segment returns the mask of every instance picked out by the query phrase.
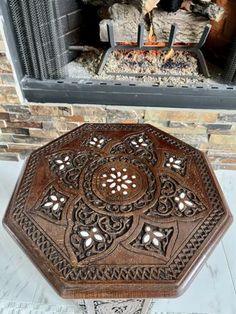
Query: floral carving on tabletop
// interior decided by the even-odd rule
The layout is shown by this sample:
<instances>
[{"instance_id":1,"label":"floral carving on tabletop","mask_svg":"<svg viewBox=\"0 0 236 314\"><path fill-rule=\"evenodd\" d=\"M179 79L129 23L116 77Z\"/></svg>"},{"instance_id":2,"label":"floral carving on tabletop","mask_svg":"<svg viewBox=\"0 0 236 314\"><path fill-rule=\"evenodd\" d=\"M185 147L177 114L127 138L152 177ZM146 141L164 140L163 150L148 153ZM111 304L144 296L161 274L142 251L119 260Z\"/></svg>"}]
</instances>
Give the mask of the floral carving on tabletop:
<instances>
[{"instance_id":1,"label":"floral carving on tabletop","mask_svg":"<svg viewBox=\"0 0 236 314\"><path fill-rule=\"evenodd\" d=\"M145 245L149 243L150 245L150 243L157 247L160 245L161 241L161 240L164 236L165 235L161 232L157 230L154 230L150 227L152 226L147 225L145 228L145 233L143 237L142 236L142 241Z\"/></svg>"},{"instance_id":2,"label":"floral carving on tabletop","mask_svg":"<svg viewBox=\"0 0 236 314\"><path fill-rule=\"evenodd\" d=\"M95 242L103 242L104 240L104 238L99 231L98 228L94 227L91 230L87 231L82 230L78 232L80 236L84 239L84 246L87 248L91 246Z\"/></svg>"},{"instance_id":3,"label":"floral carving on tabletop","mask_svg":"<svg viewBox=\"0 0 236 314\"><path fill-rule=\"evenodd\" d=\"M176 228L173 224L173 226L166 225L165 227L152 225L149 223L145 223L138 236L130 243L131 247L137 250L143 251L146 253L151 253L157 255L159 255L165 257L167 253L167 250L173 235L174 231Z\"/></svg>"},{"instance_id":4,"label":"floral carving on tabletop","mask_svg":"<svg viewBox=\"0 0 236 314\"><path fill-rule=\"evenodd\" d=\"M71 161L69 156L64 156L60 159L56 159L55 162L55 164L58 165L59 170L63 170L69 166L71 165Z\"/></svg>"},{"instance_id":5,"label":"floral carving on tabletop","mask_svg":"<svg viewBox=\"0 0 236 314\"><path fill-rule=\"evenodd\" d=\"M72 223L68 224L66 234L70 240L68 250L78 263L88 263L91 259L102 258L108 254L119 245L142 254L165 258L170 252L176 236L177 224L170 224L170 217L176 221L180 218L190 219L205 211L206 207L192 190L182 185L176 180L155 170L159 159L154 142L146 133L129 135L118 142L109 137L101 135L92 134L84 142L88 149L78 152L70 150L56 153L48 157L49 166L62 188L72 189L77 196L70 207L67 217L71 217ZM41 204L41 208L51 215L56 215L60 220L67 197L51 191ZM171 154L165 154L166 160L162 167L174 170L182 175L186 169L186 160ZM151 216L154 224L149 221Z\"/></svg>"},{"instance_id":6,"label":"floral carving on tabletop","mask_svg":"<svg viewBox=\"0 0 236 314\"><path fill-rule=\"evenodd\" d=\"M102 149L110 140L110 139L102 135L93 135L93 136L89 138L90 139L86 141L86 145L92 148Z\"/></svg>"},{"instance_id":7,"label":"floral carving on tabletop","mask_svg":"<svg viewBox=\"0 0 236 314\"><path fill-rule=\"evenodd\" d=\"M153 208L150 209L147 214L148 216L165 217L176 217L189 218L193 217L197 218L200 215L206 211L206 207L201 201L195 193L179 184L176 180L166 175L160 176L161 188L161 194L158 201Z\"/></svg>"},{"instance_id":8,"label":"floral carving on tabletop","mask_svg":"<svg viewBox=\"0 0 236 314\"><path fill-rule=\"evenodd\" d=\"M72 230L69 230L71 242L72 249L78 261L82 261L88 258L93 256L100 255L107 252L115 241L119 240L132 226L133 218L131 217L116 217L108 216L98 213L92 209L86 204L81 200L75 204L73 212L74 214L74 222Z\"/></svg>"},{"instance_id":9,"label":"floral carving on tabletop","mask_svg":"<svg viewBox=\"0 0 236 314\"><path fill-rule=\"evenodd\" d=\"M185 175L186 171L186 169L187 159L182 157L177 157L176 155L168 153L165 153L165 167L183 176Z\"/></svg>"},{"instance_id":10,"label":"floral carving on tabletop","mask_svg":"<svg viewBox=\"0 0 236 314\"><path fill-rule=\"evenodd\" d=\"M37 211L43 214L48 218L55 220L61 220L63 210L65 206L68 199L68 197L59 192L53 187L51 187L46 194L37 209Z\"/></svg>"},{"instance_id":11,"label":"floral carving on tabletop","mask_svg":"<svg viewBox=\"0 0 236 314\"><path fill-rule=\"evenodd\" d=\"M136 181L137 178L134 174L130 176L126 174L127 170L128 169L124 168L120 171L118 171L113 167L109 170L112 171L108 173L104 173L102 176L102 186L105 187L109 186L110 189L112 194L117 194L115 193L120 192L124 195L128 195L130 188L135 189L137 186Z\"/></svg>"},{"instance_id":12,"label":"floral carving on tabletop","mask_svg":"<svg viewBox=\"0 0 236 314\"><path fill-rule=\"evenodd\" d=\"M145 134L143 133L141 134L135 135L127 137L122 143L117 143L119 144L114 145L111 151L112 154L118 154L122 153L127 154L132 154L140 156L153 166L157 163L157 157L154 149L154 145L153 141Z\"/></svg>"}]
</instances>

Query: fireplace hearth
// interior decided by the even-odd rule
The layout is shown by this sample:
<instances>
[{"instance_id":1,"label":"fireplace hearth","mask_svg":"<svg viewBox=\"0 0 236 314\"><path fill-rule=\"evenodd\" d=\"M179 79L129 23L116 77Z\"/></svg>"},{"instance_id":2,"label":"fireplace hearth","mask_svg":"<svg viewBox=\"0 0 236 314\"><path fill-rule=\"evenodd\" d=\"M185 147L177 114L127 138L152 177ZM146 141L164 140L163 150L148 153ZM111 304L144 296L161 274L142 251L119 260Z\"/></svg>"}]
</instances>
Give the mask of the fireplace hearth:
<instances>
[{"instance_id":1,"label":"fireplace hearth","mask_svg":"<svg viewBox=\"0 0 236 314\"><path fill-rule=\"evenodd\" d=\"M236 15L236 5L232 0L218 1L195 0L179 1L182 6L178 8L166 7L162 1L136 0L131 1L55 0L3 0L0 5L3 18L3 29L17 77L24 97L29 102L50 102L148 106L225 109L236 109L236 48L235 44L236 28L233 22Z\"/></svg>"}]
</instances>

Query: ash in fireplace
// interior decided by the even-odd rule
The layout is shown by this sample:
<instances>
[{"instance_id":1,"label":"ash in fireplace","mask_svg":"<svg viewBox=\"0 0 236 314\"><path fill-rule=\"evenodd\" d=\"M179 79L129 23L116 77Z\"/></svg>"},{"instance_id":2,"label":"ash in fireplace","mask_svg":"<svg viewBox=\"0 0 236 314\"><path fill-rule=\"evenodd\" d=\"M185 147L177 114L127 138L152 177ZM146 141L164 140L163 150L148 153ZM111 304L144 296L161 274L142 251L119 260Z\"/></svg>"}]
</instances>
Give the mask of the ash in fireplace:
<instances>
[{"instance_id":1,"label":"ash in fireplace","mask_svg":"<svg viewBox=\"0 0 236 314\"><path fill-rule=\"evenodd\" d=\"M189 53L182 51L157 52L153 51L142 53L139 51L135 53L131 52L116 52L111 55L103 72L99 75L96 74L102 55L102 50L99 56L93 52L87 52L81 53L80 57L70 63L66 66L67 78L74 79L86 79L109 80L133 81L142 83L163 85L172 84L175 86L186 84L190 85L194 85L205 82L211 82L199 73L198 70L197 59ZM133 73L138 73L141 75L137 77L131 77L117 74L122 72ZM153 77L152 74L159 74L161 77ZM106 73L108 72L113 72L113 75ZM170 75L180 75L178 76L172 76Z\"/></svg>"},{"instance_id":2,"label":"ash in fireplace","mask_svg":"<svg viewBox=\"0 0 236 314\"><path fill-rule=\"evenodd\" d=\"M198 68L197 59L188 52L171 50L168 52L151 50L151 51L134 50L132 51L116 51L113 53L111 55L104 70L107 73L127 73L131 74L133 73L147 75L170 75L187 76L191 77L194 76L198 76Z\"/></svg>"}]
</instances>

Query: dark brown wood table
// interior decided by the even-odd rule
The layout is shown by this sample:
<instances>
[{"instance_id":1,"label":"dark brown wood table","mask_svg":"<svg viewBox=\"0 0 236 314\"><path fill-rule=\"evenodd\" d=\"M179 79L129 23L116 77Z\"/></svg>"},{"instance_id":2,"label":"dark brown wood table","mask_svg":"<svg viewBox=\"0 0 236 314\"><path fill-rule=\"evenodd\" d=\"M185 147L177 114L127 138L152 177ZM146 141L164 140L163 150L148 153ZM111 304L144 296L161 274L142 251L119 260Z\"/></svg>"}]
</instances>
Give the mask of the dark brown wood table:
<instances>
[{"instance_id":1,"label":"dark brown wood table","mask_svg":"<svg viewBox=\"0 0 236 314\"><path fill-rule=\"evenodd\" d=\"M204 154L183 142L149 125L85 124L32 153L18 182L4 219L4 225L57 292L64 298L88 299L157 298L179 296L186 289L233 220L218 183Z\"/></svg>"}]
</instances>

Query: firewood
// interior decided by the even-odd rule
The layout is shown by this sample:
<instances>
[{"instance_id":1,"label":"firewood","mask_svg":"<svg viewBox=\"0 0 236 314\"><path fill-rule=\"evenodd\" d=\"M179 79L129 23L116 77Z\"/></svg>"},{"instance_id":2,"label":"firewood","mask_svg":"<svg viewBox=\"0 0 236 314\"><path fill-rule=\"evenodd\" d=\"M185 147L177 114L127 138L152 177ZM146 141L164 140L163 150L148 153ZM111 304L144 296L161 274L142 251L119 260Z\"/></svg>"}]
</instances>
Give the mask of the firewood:
<instances>
[{"instance_id":1,"label":"firewood","mask_svg":"<svg viewBox=\"0 0 236 314\"><path fill-rule=\"evenodd\" d=\"M171 27L171 24L175 23L177 25L178 29L176 38L176 42L190 43L194 43L198 42L206 25L209 24L209 20L202 16L191 13L181 9L176 12L169 13L165 11L158 9L154 9L152 12L152 23L155 36L158 42L164 42L168 41Z\"/></svg>"},{"instance_id":2,"label":"firewood","mask_svg":"<svg viewBox=\"0 0 236 314\"><path fill-rule=\"evenodd\" d=\"M210 19L211 20L218 22L222 19L223 19L225 11L224 8L215 3L211 2L211 0L185 0L182 5L181 7L186 10L193 13L198 14Z\"/></svg>"},{"instance_id":3,"label":"firewood","mask_svg":"<svg viewBox=\"0 0 236 314\"><path fill-rule=\"evenodd\" d=\"M135 7L131 5L121 4L116 3L109 8L110 19L105 19L100 22L100 41L108 41L107 26L108 23L112 23L114 32L115 42L136 42L137 40L138 25L141 23L145 23L144 20L143 14L138 11ZM147 38L147 31L145 28L144 38Z\"/></svg>"}]
</instances>

